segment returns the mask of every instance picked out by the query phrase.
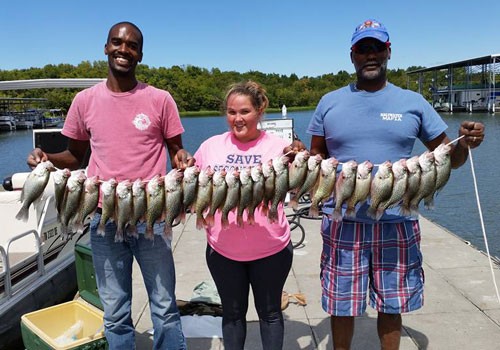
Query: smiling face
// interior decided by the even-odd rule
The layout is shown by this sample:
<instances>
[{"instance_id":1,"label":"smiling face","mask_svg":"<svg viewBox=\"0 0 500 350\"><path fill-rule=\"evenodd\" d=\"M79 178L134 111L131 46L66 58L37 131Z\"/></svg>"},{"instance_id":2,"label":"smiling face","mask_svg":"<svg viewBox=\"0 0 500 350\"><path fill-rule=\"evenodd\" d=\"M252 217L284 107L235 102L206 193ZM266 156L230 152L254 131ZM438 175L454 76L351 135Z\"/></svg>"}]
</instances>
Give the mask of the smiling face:
<instances>
[{"instance_id":1,"label":"smiling face","mask_svg":"<svg viewBox=\"0 0 500 350\"><path fill-rule=\"evenodd\" d=\"M369 84L385 83L388 60L390 59L391 51L390 46L387 46L376 39L371 38L367 38L361 40L354 45L359 47L357 48L353 47L351 54L351 60L354 65L356 71L358 83L358 87L361 88L365 86L365 84Z\"/></svg>"},{"instance_id":2,"label":"smiling face","mask_svg":"<svg viewBox=\"0 0 500 350\"><path fill-rule=\"evenodd\" d=\"M260 131L257 127L263 112L257 109L252 103L250 96L234 93L227 97L226 111L227 121L231 131L238 140L242 142L248 142L254 140L259 137Z\"/></svg>"},{"instance_id":3,"label":"smiling face","mask_svg":"<svg viewBox=\"0 0 500 350\"><path fill-rule=\"evenodd\" d=\"M122 76L135 76L135 69L138 63L141 62L143 54L142 49L143 40L141 32L134 26L128 23L123 23L113 26L110 30L104 52L108 57L108 63L111 74Z\"/></svg>"}]
</instances>

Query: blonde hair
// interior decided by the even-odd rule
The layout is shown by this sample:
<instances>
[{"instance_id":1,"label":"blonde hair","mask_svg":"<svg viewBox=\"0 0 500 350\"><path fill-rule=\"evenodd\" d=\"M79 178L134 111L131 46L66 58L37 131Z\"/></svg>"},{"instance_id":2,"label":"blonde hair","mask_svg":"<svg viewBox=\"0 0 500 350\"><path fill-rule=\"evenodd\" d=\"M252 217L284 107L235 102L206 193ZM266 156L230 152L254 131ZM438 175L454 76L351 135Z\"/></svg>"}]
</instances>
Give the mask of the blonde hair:
<instances>
[{"instance_id":1,"label":"blonde hair","mask_svg":"<svg viewBox=\"0 0 500 350\"><path fill-rule=\"evenodd\" d=\"M223 107L224 111L227 111L227 102L230 96L234 94L247 96L250 98L251 102L255 109L262 113L263 113L268 106L269 105L269 101L264 88L256 82L249 80L250 81L235 83L230 86L225 97Z\"/></svg>"}]
</instances>

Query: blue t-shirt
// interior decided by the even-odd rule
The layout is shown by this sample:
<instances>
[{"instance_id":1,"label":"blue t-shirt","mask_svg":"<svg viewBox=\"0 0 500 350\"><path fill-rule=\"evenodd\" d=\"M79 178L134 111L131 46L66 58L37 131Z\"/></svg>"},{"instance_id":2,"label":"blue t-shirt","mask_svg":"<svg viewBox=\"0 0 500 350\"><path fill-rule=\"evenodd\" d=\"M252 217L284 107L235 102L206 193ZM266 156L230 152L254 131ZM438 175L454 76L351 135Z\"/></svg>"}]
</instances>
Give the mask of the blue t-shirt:
<instances>
[{"instance_id":1,"label":"blue t-shirt","mask_svg":"<svg viewBox=\"0 0 500 350\"><path fill-rule=\"evenodd\" d=\"M412 91L402 89L388 82L387 87L375 92L358 91L353 84L328 93L322 97L310 122L307 132L312 135L325 137L328 153L343 163L353 159L359 163L368 160L377 165L387 160L394 162L402 158L410 158L416 138L424 142L433 140L446 130L447 126L440 116L421 95ZM380 221L400 222L411 218L406 218L399 215L399 207L387 210ZM358 211L355 221L374 222L366 216L367 202ZM331 198L323 207L324 213L331 213L334 204ZM375 166L373 174L378 170Z\"/></svg>"}]
</instances>

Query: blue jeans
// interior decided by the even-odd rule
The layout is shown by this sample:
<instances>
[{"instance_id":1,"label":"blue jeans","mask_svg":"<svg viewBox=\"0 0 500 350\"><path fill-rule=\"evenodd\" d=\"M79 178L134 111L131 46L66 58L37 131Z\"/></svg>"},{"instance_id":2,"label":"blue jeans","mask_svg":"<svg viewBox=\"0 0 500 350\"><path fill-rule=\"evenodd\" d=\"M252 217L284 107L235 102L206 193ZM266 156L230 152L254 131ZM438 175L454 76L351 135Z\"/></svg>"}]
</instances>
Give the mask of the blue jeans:
<instances>
[{"instance_id":1,"label":"blue jeans","mask_svg":"<svg viewBox=\"0 0 500 350\"><path fill-rule=\"evenodd\" d=\"M145 224L138 224L137 229L140 234L138 239L126 235L123 242L118 243L114 241L116 226L114 222L107 222L104 237L97 234L97 228L101 215L96 212L90 226L92 255L99 295L104 308L104 315L105 335L109 344L109 350L118 349L122 350L135 349L135 332L131 314L132 292L132 267L134 256L140 267L149 298L149 303L154 331L154 340L153 349L168 349L177 350L186 349L186 344L181 325L180 315L176 305L175 292L175 271L171 245L171 241L163 237L163 223L154 225L154 240L144 239Z\"/></svg>"}]
</instances>

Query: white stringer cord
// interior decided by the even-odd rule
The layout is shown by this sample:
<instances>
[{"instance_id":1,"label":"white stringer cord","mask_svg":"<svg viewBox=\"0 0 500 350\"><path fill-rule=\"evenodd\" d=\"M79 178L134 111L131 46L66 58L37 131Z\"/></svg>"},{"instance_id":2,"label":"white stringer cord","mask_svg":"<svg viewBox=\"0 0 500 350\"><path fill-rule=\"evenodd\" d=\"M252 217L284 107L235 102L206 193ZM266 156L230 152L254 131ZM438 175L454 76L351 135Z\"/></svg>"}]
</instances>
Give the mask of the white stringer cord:
<instances>
[{"instance_id":1,"label":"white stringer cord","mask_svg":"<svg viewBox=\"0 0 500 350\"><path fill-rule=\"evenodd\" d=\"M493 266L492 261L490 254L489 249L482 213L477 184L474 167L471 149L468 146L468 151L469 155L473 180L475 191L477 203L480 219L482 231L486 249L486 251L490 267L491 274L495 289L497 298L500 304L500 297L498 288L496 283Z\"/></svg>"}]
</instances>

